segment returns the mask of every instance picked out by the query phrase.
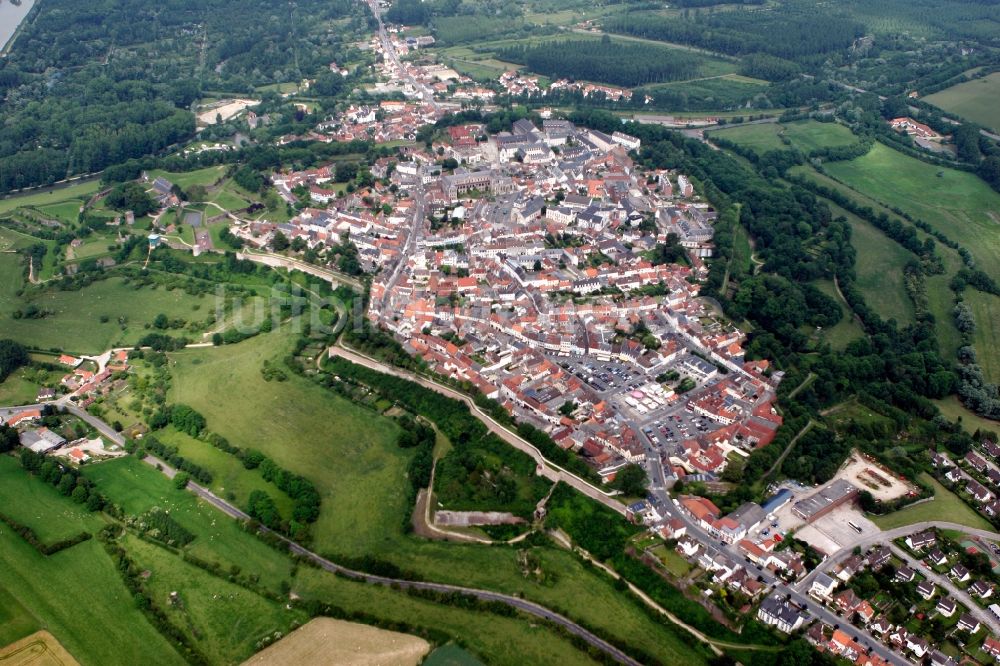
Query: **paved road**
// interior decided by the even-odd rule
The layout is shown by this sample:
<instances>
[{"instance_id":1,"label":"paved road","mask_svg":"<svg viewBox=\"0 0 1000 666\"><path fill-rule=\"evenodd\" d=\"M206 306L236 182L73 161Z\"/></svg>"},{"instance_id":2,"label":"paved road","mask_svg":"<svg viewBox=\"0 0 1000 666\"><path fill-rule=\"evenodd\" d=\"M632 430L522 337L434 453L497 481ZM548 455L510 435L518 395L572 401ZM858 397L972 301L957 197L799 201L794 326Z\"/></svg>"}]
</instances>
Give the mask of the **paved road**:
<instances>
[{"instance_id":1,"label":"paved road","mask_svg":"<svg viewBox=\"0 0 1000 666\"><path fill-rule=\"evenodd\" d=\"M625 506L615 498L613 494L606 492L550 461L532 444L506 428L477 406L469 396L456 390L410 372L387 365L370 357L340 346L334 346L329 349L330 355L339 357L380 372L409 380L449 397L462 401L469 406L471 412L485 424L490 431L517 449L531 456L535 461L540 475L554 482L562 481L589 497L612 509L621 515L625 515Z\"/></svg>"}]
</instances>

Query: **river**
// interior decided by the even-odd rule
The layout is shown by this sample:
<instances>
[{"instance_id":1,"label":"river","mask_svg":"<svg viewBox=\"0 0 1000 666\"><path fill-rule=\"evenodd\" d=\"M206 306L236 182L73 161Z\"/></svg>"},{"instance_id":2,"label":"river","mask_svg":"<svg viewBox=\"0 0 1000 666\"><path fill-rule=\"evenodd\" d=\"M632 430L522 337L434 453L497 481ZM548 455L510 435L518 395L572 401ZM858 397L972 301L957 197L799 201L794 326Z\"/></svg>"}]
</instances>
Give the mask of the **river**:
<instances>
[{"instance_id":1,"label":"river","mask_svg":"<svg viewBox=\"0 0 1000 666\"><path fill-rule=\"evenodd\" d=\"M0 0L0 49L6 48L8 42L15 33L19 25L31 10L36 0L23 0L19 6L11 3L10 0Z\"/></svg>"}]
</instances>

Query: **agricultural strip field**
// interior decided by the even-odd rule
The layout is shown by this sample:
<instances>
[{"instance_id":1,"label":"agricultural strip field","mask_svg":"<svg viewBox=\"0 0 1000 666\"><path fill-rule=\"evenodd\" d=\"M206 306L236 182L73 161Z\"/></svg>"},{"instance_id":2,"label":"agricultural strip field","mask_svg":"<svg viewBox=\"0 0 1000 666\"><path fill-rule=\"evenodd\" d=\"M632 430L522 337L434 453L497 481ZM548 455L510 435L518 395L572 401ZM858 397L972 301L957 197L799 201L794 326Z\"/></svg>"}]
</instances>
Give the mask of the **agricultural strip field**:
<instances>
[{"instance_id":1,"label":"agricultural strip field","mask_svg":"<svg viewBox=\"0 0 1000 666\"><path fill-rule=\"evenodd\" d=\"M95 538L46 557L42 555L8 528L0 531L0 586L22 606L30 609L40 626L52 632L72 655L82 664L136 663L181 664L186 663L173 648L147 621L135 605L131 594L124 585L101 544Z\"/></svg>"},{"instance_id":2,"label":"agricultural strip field","mask_svg":"<svg viewBox=\"0 0 1000 666\"><path fill-rule=\"evenodd\" d=\"M936 106L947 112L956 114L966 119L995 130L1000 129L1000 72L994 72L983 77L960 83L926 97L923 101Z\"/></svg>"},{"instance_id":3,"label":"agricultural strip field","mask_svg":"<svg viewBox=\"0 0 1000 666\"><path fill-rule=\"evenodd\" d=\"M88 512L80 505L70 501L53 486L27 474L15 458L8 456L0 456L0 511L14 520L31 528L42 542L48 544L72 537L84 531L94 534L106 524L98 514Z\"/></svg>"},{"instance_id":4,"label":"agricultural strip field","mask_svg":"<svg viewBox=\"0 0 1000 666\"><path fill-rule=\"evenodd\" d=\"M281 359L290 343L280 330L233 345L170 354L173 381L168 401L188 404L205 415L209 428L226 437L233 445L258 449L292 472L304 475L316 484L323 498L320 518L313 526L314 550L334 557L374 554L428 579L519 594L555 608L572 609L571 616L611 635L631 641L665 661L697 658L676 631L652 619L631 600L617 593L612 583L588 570L568 551L548 546L536 548L545 580L541 582L523 575L515 549L417 540L403 533L403 524L408 521L405 493L405 466L410 453L396 447L396 424L292 374L285 382L264 382L260 370L265 359ZM216 398L220 386L239 386L242 398L222 406Z\"/></svg>"},{"instance_id":5,"label":"agricultural strip field","mask_svg":"<svg viewBox=\"0 0 1000 666\"><path fill-rule=\"evenodd\" d=\"M320 617L312 620L271 646L253 656L243 666L284 666L291 663L300 666L321 666L331 663L391 663L400 666L417 666L430 650L430 644L422 638L331 618Z\"/></svg>"},{"instance_id":6,"label":"agricultural strip field","mask_svg":"<svg viewBox=\"0 0 1000 666\"><path fill-rule=\"evenodd\" d=\"M964 301L972 310L975 316L976 326L973 340L978 363L982 367L987 379L992 382L1000 382L1000 297L967 288L964 293Z\"/></svg>"},{"instance_id":7,"label":"agricultural strip field","mask_svg":"<svg viewBox=\"0 0 1000 666\"><path fill-rule=\"evenodd\" d=\"M6 284L0 285L0 315L5 335L31 347L43 349L58 348L77 353L98 353L114 346L132 345L149 332L144 325L150 323L161 312L172 318L200 320L213 313L212 299L187 295L183 290L146 287L138 290L117 276L93 283L77 291L61 291L51 287L32 292L30 300L19 299ZM14 319L13 312L26 306L30 303L47 314L43 317ZM0 272L13 275L19 266L11 266L4 255L0 255ZM124 318L124 325L119 323L119 317ZM100 321L106 315L107 321Z\"/></svg>"},{"instance_id":8,"label":"agricultural strip field","mask_svg":"<svg viewBox=\"0 0 1000 666\"><path fill-rule=\"evenodd\" d=\"M992 526L986 519L978 514L957 496L925 473L921 479L934 488L934 499L882 516L874 516L870 517L881 530L888 530L920 522L940 520L945 515L949 521L970 527L992 531Z\"/></svg>"},{"instance_id":9,"label":"agricultural strip field","mask_svg":"<svg viewBox=\"0 0 1000 666\"><path fill-rule=\"evenodd\" d=\"M1000 222L1000 195L974 175L925 163L877 143L867 155L853 160L825 164L828 173L860 192L891 207L897 207L925 221L968 249L976 260L978 267L1000 281L1000 233L996 233Z\"/></svg>"}]
</instances>

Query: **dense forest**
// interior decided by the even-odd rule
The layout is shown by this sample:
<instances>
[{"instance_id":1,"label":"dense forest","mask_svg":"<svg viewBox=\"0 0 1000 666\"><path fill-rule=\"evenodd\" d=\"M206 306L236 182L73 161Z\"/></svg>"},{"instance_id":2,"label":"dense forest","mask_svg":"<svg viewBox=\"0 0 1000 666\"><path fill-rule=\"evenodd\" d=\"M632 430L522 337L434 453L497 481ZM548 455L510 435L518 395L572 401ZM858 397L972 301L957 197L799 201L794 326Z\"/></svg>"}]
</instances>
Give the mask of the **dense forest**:
<instances>
[{"instance_id":1,"label":"dense forest","mask_svg":"<svg viewBox=\"0 0 1000 666\"><path fill-rule=\"evenodd\" d=\"M650 12L627 13L605 21L605 28L610 31L630 34L663 41L684 43L735 56L763 53L791 60L814 60L834 51L845 50L858 38L865 34L865 26L861 22L817 11L799 13L788 10L778 11L756 9L714 13L681 20Z\"/></svg>"},{"instance_id":2,"label":"dense forest","mask_svg":"<svg viewBox=\"0 0 1000 666\"><path fill-rule=\"evenodd\" d=\"M565 78L597 81L630 87L639 85L692 78L698 74L698 59L692 55L673 49L613 42L607 35L599 41L578 39L546 42L533 46L513 47L500 51L498 55L501 59L523 64L534 72L555 78Z\"/></svg>"},{"instance_id":3,"label":"dense forest","mask_svg":"<svg viewBox=\"0 0 1000 666\"><path fill-rule=\"evenodd\" d=\"M45 184L77 174L94 172L127 160L159 152L192 136L196 126L190 106L207 92L249 94L257 86L313 77L345 53L341 34L327 29L330 21L355 14L363 16L363 7L347 0L307 0L291 5L279 5L261 0L206 0L197 4L182 0L98 0L82 5L74 0L47 0L31 13L11 53L0 64L0 111L6 120L0 128L0 191Z\"/></svg>"}]
</instances>

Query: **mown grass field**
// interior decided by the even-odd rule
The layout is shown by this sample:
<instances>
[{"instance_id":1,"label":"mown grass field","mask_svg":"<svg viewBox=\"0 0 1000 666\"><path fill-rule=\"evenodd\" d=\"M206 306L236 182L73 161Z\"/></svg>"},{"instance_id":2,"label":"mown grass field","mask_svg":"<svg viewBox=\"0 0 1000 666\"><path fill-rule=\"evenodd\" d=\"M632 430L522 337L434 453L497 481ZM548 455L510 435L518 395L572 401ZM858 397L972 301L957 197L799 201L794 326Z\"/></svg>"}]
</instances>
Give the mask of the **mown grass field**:
<instances>
[{"instance_id":1,"label":"mown grass field","mask_svg":"<svg viewBox=\"0 0 1000 666\"><path fill-rule=\"evenodd\" d=\"M760 154L773 150L781 150L785 147L780 138L781 126L776 123L765 123L761 124L746 125L727 128L706 133L709 138L716 137L731 141Z\"/></svg>"},{"instance_id":2,"label":"mown grass field","mask_svg":"<svg viewBox=\"0 0 1000 666\"><path fill-rule=\"evenodd\" d=\"M283 605L209 573L183 560L172 552L129 535L124 542L125 549L140 568L150 572L146 585L151 597L162 605L171 622L193 636L197 647L215 664L232 664L242 662L256 651L255 645L266 636L286 635L294 622L300 623L306 620L305 612L295 609L288 610ZM178 593L179 601L173 605L169 600L172 592Z\"/></svg>"},{"instance_id":3,"label":"mown grass field","mask_svg":"<svg viewBox=\"0 0 1000 666\"><path fill-rule=\"evenodd\" d=\"M55 487L26 473L15 458L8 456L0 456L0 512L31 528L42 542L47 544L71 537L84 531L94 534L106 524L99 514L91 513L59 493Z\"/></svg>"},{"instance_id":4,"label":"mown grass field","mask_svg":"<svg viewBox=\"0 0 1000 666\"><path fill-rule=\"evenodd\" d=\"M658 93L666 93L683 96L688 102L687 108L709 111L737 108L760 93L767 92L768 82L735 74L728 74L717 77L670 83L656 84L643 89L654 96Z\"/></svg>"},{"instance_id":5,"label":"mown grass field","mask_svg":"<svg viewBox=\"0 0 1000 666\"><path fill-rule=\"evenodd\" d=\"M25 378L23 370L17 370L0 383L0 405L13 405L30 404L36 401L39 385Z\"/></svg>"},{"instance_id":6,"label":"mown grass field","mask_svg":"<svg viewBox=\"0 0 1000 666\"><path fill-rule=\"evenodd\" d=\"M943 519L970 527L992 531L992 525L983 517L978 514L957 496L925 473L920 478L934 487L935 494L933 500L919 504L882 516L870 517L880 529L887 530L916 523Z\"/></svg>"},{"instance_id":7,"label":"mown grass field","mask_svg":"<svg viewBox=\"0 0 1000 666\"><path fill-rule=\"evenodd\" d=\"M276 592L282 582L291 580L292 563L278 552L242 530L236 522L189 493L177 490L163 473L131 456L126 458L85 467L85 474L97 484L103 494L129 514L140 515L155 507L170 511L171 517L196 536L195 540L186 547L189 552L201 559L222 564L226 570L235 563L244 573L260 575L260 584Z\"/></svg>"},{"instance_id":8,"label":"mown grass field","mask_svg":"<svg viewBox=\"0 0 1000 666\"><path fill-rule=\"evenodd\" d=\"M972 433L979 429L1000 432L1000 422L984 418L967 409L956 396L952 395L945 398L933 401L943 415L951 421L961 419L962 426L967 432Z\"/></svg>"},{"instance_id":9,"label":"mown grass field","mask_svg":"<svg viewBox=\"0 0 1000 666\"><path fill-rule=\"evenodd\" d=\"M327 617L319 617L310 621L273 645L258 653L250 660L247 666L284 666L288 664L303 666L320 666L327 663L345 663L356 660L369 660L374 663L392 663L398 666L418 666L431 647L428 642L418 637Z\"/></svg>"},{"instance_id":10,"label":"mown grass field","mask_svg":"<svg viewBox=\"0 0 1000 666\"><path fill-rule=\"evenodd\" d=\"M132 345L149 332L145 326L153 321L158 314L165 313L171 318L181 318L189 321L202 320L213 312L212 298L191 296L178 289L171 291L161 288L147 287L137 290L116 276L92 284L78 291L62 291L52 288L31 291L31 300L19 298L8 284L0 284L0 319L5 335L32 347L44 349L58 348L77 353L98 353L113 346ZM13 319L12 313L17 309L23 309L30 302L50 314L40 318ZM20 267L0 258L0 278L16 274ZM118 322L119 316L126 319L124 329ZM108 321L102 323L101 316L107 316Z\"/></svg>"},{"instance_id":11,"label":"mown grass field","mask_svg":"<svg viewBox=\"0 0 1000 666\"><path fill-rule=\"evenodd\" d=\"M43 556L10 530L5 529L0 532L0 586L35 617L39 626L52 632L69 652L83 665L102 666L106 664L182 664L186 663L174 649L149 623L138 609L100 543L95 538L47 557Z\"/></svg>"},{"instance_id":12,"label":"mown grass field","mask_svg":"<svg viewBox=\"0 0 1000 666\"><path fill-rule=\"evenodd\" d=\"M170 172L163 170L156 169L148 171L151 179L162 177L179 186L183 189L187 188L193 185L200 185L208 187L214 184L225 172L225 166L214 166L187 172Z\"/></svg>"},{"instance_id":13,"label":"mown grass field","mask_svg":"<svg viewBox=\"0 0 1000 666\"><path fill-rule=\"evenodd\" d=\"M854 160L828 163L825 168L831 175L864 194L891 207L897 207L925 221L968 249L975 258L978 266L1000 281L1000 234L996 233L1000 220L1000 195L973 174L937 167L907 156L881 144L876 144L868 154Z\"/></svg>"},{"instance_id":14,"label":"mown grass field","mask_svg":"<svg viewBox=\"0 0 1000 666\"><path fill-rule=\"evenodd\" d=\"M1000 297L967 288L964 293L964 301L972 310L975 316L976 326L974 337L974 347L976 351L978 363L982 368L988 380L992 382L1000 382Z\"/></svg>"},{"instance_id":15,"label":"mown grass field","mask_svg":"<svg viewBox=\"0 0 1000 666\"><path fill-rule=\"evenodd\" d=\"M924 101L942 109L989 128L1000 129L1000 72L995 72L984 77L960 83L926 97Z\"/></svg>"}]
</instances>

